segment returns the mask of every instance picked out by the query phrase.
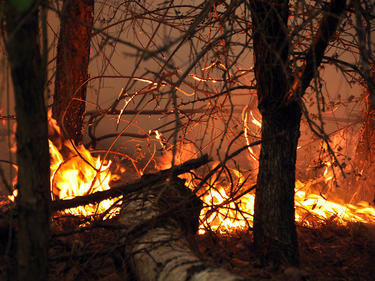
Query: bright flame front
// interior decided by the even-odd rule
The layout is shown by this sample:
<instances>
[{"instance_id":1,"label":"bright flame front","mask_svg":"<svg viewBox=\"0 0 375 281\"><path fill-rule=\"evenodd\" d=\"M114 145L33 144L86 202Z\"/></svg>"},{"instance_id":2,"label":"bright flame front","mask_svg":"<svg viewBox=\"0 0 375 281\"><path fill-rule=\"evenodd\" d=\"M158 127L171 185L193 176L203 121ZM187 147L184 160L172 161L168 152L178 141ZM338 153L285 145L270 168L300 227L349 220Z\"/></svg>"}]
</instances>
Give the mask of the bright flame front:
<instances>
[{"instance_id":1,"label":"bright flame front","mask_svg":"<svg viewBox=\"0 0 375 281\"><path fill-rule=\"evenodd\" d=\"M202 211L200 217L201 223L199 233L203 234L208 230L217 231L221 233L229 233L233 231L249 229L253 225L254 203L255 197L253 193L246 194L235 200L231 199L223 187L210 188L201 198L205 206ZM375 209L366 202L361 202L355 205L351 204L342 204L324 199L322 196L315 194L307 194L303 190L306 184L303 183L297 180L295 194L295 220L306 227L313 227L315 223L333 220L342 225L346 225L351 222L375 223ZM320 179L325 180L324 176Z\"/></svg>"},{"instance_id":2,"label":"bright flame front","mask_svg":"<svg viewBox=\"0 0 375 281\"><path fill-rule=\"evenodd\" d=\"M110 189L109 183L114 177L109 169L112 161L101 161L100 157L93 157L89 151L85 147L81 145L74 148L70 142L65 142L65 147L69 149L68 156L66 160L51 141L49 142L51 158L51 179L52 195L62 199L70 199L79 196L90 194L96 192ZM65 212L75 215L91 216L97 214L102 214L112 207L115 201L108 199L94 205L87 205L65 210ZM111 210L110 215L116 214L119 210L118 208Z\"/></svg>"}]
</instances>

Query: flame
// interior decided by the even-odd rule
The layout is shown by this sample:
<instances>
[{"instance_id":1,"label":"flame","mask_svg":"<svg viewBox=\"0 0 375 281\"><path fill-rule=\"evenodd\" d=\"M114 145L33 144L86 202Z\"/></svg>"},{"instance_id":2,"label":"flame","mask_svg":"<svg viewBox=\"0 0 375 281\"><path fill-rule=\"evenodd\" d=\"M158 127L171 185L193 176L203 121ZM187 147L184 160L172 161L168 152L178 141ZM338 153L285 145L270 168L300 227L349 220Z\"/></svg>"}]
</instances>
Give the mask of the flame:
<instances>
[{"instance_id":1,"label":"flame","mask_svg":"<svg viewBox=\"0 0 375 281\"><path fill-rule=\"evenodd\" d=\"M60 199L70 199L78 196L90 194L96 192L110 189L109 182L117 176L112 175L109 169L112 161L104 161L97 157L92 156L90 152L82 145L75 147L69 142L65 142L65 147L69 149L69 156L65 159L53 143L49 140L49 144L51 159L51 188L52 196L56 196ZM65 210L66 213L77 215L90 216L98 214L102 214L112 207L116 200L111 200L107 199L98 204L94 204L82 206ZM119 212L119 208L113 208L106 218L110 217Z\"/></svg>"},{"instance_id":2,"label":"flame","mask_svg":"<svg viewBox=\"0 0 375 281\"><path fill-rule=\"evenodd\" d=\"M331 172L327 172L328 166L320 178L304 183L298 180L295 182L295 220L302 225L309 227L313 227L318 222L323 222L327 220L333 220L342 225L354 222L371 223L375 223L375 208L371 206L366 202L360 202L356 204L342 204L325 199L323 196L313 193L307 194L304 190L310 186L322 182L330 181L333 177ZM226 187L212 185L200 198L205 203L200 216L201 224L199 230L199 234L204 234L208 230L217 231L221 233L229 233L238 230L246 230L253 226L254 203L255 195L252 193L248 193L234 200L228 194ZM243 176L237 171L239 175L243 181Z\"/></svg>"},{"instance_id":3,"label":"flame","mask_svg":"<svg viewBox=\"0 0 375 281\"><path fill-rule=\"evenodd\" d=\"M111 161L103 160L99 156L95 157L82 145L76 147L70 142L66 142L62 145L58 138L57 141L49 140L49 146L51 158L51 197L62 199L69 199L78 196L109 189L111 181L118 177L110 172ZM246 230L253 226L254 202L255 197L253 193L241 191L246 190L245 183L246 176L236 169L229 169L232 175L232 182L237 189L223 179L219 179L214 175L198 195L204 203L200 216L200 222L199 235L211 230L223 233L228 233L239 230ZM310 187L319 184L329 185L335 180L332 162L328 161L324 163L324 170L321 176L304 182L300 180L295 181L295 218L297 222L308 227L313 227L315 223L327 220L334 220L340 224L345 225L352 222L375 223L375 208L364 202L360 202L355 205L335 202L328 200L321 195L310 192ZM119 207L112 208L118 199L103 200L100 204L82 206L64 211L70 214L88 216L103 214L105 219L111 217L119 212ZM253 124L258 131L261 127L261 123L246 106L243 111L244 134L246 142L250 142L248 135L250 129L248 123ZM175 154L175 163L178 164L196 156L198 152L194 146L187 145L179 148ZM159 169L169 168L171 161L171 153L166 153L157 163ZM61 130L49 113L50 126L58 136L61 136ZM183 176L187 179L187 184L193 191L196 185L191 174ZM155 129L155 138L162 143L163 136ZM254 152L250 150L250 154L255 161ZM11 197L17 196L17 189ZM63 146L65 153L60 153Z\"/></svg>"},{"instance_id":4,"label":"flame","mask_svg":"<svg viewBox=\"0 0 375 281\"><path fill-rule=\"evenodd\" d=\"M205 189L197 194L203 202L203 208L200 215L200 221L199 234L203 234L210 230L225 234L240 230L247 230L253 226L254 203L255 197L254 193L246 192L245 179L247 177L235 169L229 169L231 173L232 181L234 188L225 180L225 176L221 179L214 175L207 183L204 187ZM295 220L301 225L308 227L313 227L317 224L329 220L333 220L339 224L344 225L354 222L371 223L375 223L375 208L364 202L360 202L355 205L335 202L327 199L322 195L311 192L312 187L318 185L331 185L335 179L332 162L326 161L320 176L306 181L296 180L295 185ZM197 153L191 145L185 145L183 149L179 148L175 156L177 160L176 164L191 158ZM171 153L167 153L158 162L160 169L169 168L171 161ZM187 182L188 187L194 190L198 183L194 182L194 178L183 175ZM231 192L231 190L237 190L237 192Z\"/></svg>"},{"instance_id":5,"label":"flame","mask_svg":"<svg viewBox=\"0 0 375 281\"><path fill-rule=\"evenodd\" d=\"M213 231L218 231L221 233L227 233L236 230L248 229L252 225L254 209L253 210L254 202L254 194L246 194L236 201L232 201L223 187L216 190L210 188L204 196L200 197L203 202L205 207L201 210L200 218L201 224L198 233L203 234L209 229Z\"/></svg>"},{"instance_id":6,"label":"flame","mask_svg":"<svg viewBox=\"0 0 375 281\"><path fill-rule=\"evenodd\" d=\"M71 199L77 196L87 195L98 191L102 191L110 189L110 182L117 179L119 177L111 173L110 168L112 161L101 160L100 156L94 157L83 145L75 146L69 141L65 141L63 145L61 140L62 132L55 119L53 119L51 109L48 113L50 140L49 138L50 167L51 175L50 179L51 195L52 199ZM104 220L110 218L119 213L120 208L114 206L118 199L108 199L96 204L92 204L64 210L64 212L69 214L89 217L95 215L102 215ZM12 194L7 197L13 202L18 194L18 190L14 189ZM16 186L17 177L15 177L13 186ZM64 150L63 154L59 151Z\"/></svg>"}]
</instances>

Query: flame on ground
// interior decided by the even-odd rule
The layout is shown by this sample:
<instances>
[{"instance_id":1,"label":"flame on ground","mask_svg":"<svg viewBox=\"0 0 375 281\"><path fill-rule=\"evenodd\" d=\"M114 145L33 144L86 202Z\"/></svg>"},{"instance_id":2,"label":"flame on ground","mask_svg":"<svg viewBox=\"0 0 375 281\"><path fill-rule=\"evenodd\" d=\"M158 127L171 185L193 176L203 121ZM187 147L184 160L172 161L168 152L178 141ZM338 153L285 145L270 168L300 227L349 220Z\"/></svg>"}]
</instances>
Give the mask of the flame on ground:
<instances>
[{"instance_id":1,"label":"flame on ground","mask_svg":"<svg viewBox=\"0 0 375 281\"><path fill-rule=\"evenodd\" d=\"M239 230L247 230L253 226L254 203L255 195L250 192L246 192L246 187L251 184L244 185L245 176L235 169L229 169L231 174L233 185L237 187L242 186L235 192L231 192L231 183L225 180L224 174L219 179L215 174L205 186L205 190L198 192L198 195L203 202L204 206L200 215L200 221L199 234L204 234L209 230L221 233L228 233ZM298 179L295 183L295 218L298 223L305 226L310 227L327 220L333 220L342 225L346 225L352 222L375 223L375 208L364 202L360 202L356 205L352 204L342 204L327 200L323 196L309 192L311 187L319 184L330 185L334 179L333 168L331 162L327 161L323 167L322 176L303 182ZM191 145L187 144L177 150L175 157L175 163L179 164L197 156L198 151ZM158 160L158 169L164 169L170 168L172 160L172 153L168 152ZM195 183L193 177L189 174L185 174L181 176L187 181L187 186L193 191L199 182ZM213 163L211 169L220 163ZM252 118L250 121L256 120L251 113Z\"/></svg>"},{"instance_id":2,"label":"flame on ground","mask_svg":"<svg viewBox=\"0 0 375 281\"><path fill-rule=\"evenodd\" d=\"M52 196L56 196L60 199L70 199L78 196L90 194L96 192L110 189L109 182L116 178L109 170L112 161L101 160L100 157L93 157L89 151L82 145L75 147L69 142L64 143L69 150L69 157L65 160L54 144L49 140L51 160L51 178ZM73 215L91 216L106 213L110 208L111 210L106 217L110 217L119 212L119 207L111 209L112 205L116 202L116 199L108 199L96 204L92 204L69 209L63 211Z\"/></svg>"},{"instance_id":3,"label":"flame on ground","mask_svg":"<svg viewBox=\"0 0 375 281\"><path fill-rule=\"evenodd\" d=\"M332 163L328 161L324 164L325 168L323 174L319 177L304 182L297 180L295 184L295 218L297 222L304 226L311 227L319 223L329 220L333 220L339 224L344 225L354 222L368 223L375 224L375 208L369 205L369 203L362 201L355 204L350 204L334 202L326 199L321 195L316 194L309 192L311 186L321 183L325 185L332 185L335 177L333 171ZM245 194L234 200L228 191L229 185L216 184L211 182L207 186L207 191L203 193L200 197L205 204L200 216L201 224L198 232L202 234L209 230L217 231L221 233L229 233L236 230L246 230L253 226L254 203L255 195L252 193ZM252 111L245 106L242 113L242 118L244 125L244 137L248 146L251 142L249 138L250 127L249 123L253 124L253 131L261 129L261 122L254 115ZM232 170L237 177L239 183L243 182L245 177L238 171ZM250 161L257 161L257 157L253 150L249 146ZM191 182L191 188L194 189L194 184Z\"/></svg>"},{"instance_id":4,"label":"flame on ground","mask_svg":"<svg viewBox=\"0 0 375 281\"><path fill-rule=\"evenodd\" d=\"M295 217L296 221L305 226L312 227L318 223L328 220L333 220L342 225L346 225L352 222L375 223L375 208L371 206L366 202L360 202L356 205L350 204L342 204L324 199L321 195L313 194L307 194L304 190L310 185L331 180L333 175L329 172L325 172L323 176L317 179L304 183L297 180L295 190ZM221 233L229 233L233 231L249 229L253 225L254 203L255 197L253 193L246 194L235 200L231 199L225 187L221 186L211 186L211 188L200 197L204 203L204 207L200 215L201 223L199 230L199 234L203 234L208 230L217 231Z\"/></svg>"},{"instance_id":5,"label":"flame on ground","mask_svg":"<svg viewBox=\"0 0 375 281\"><path fill-rule=\"evenodd\" d=\"M116 179L118 175L113 175L110 170L111 161L103 160L99 157L95 157L83 146L74 146L69 141L64 143L64 157L60 151L63 146L60 139L61 131L49 113L50 126L55 132L57 136L55 144L49 140L49 145L51 157L51 195L60 199L68 199L104 190L110 189L110 181ZM206 186L206 190L200 193L200 198L204 203L204 207L201 212L199 233L203 234L209 230L227 233L238 230L245 230L252 227L254 210L254 194L244 192L238 196L230 191L230 184L214 177ZM329 184L334 178L331 162L326 162L324 171L321 177L304 182L297 180L295 184L295 215L296 221L305 226L312 227L318 222L323 222L327 220L334 220L343 225L352 222L375 223L375 209L366 202L360 202L356 205L350 204L342 204L327 200L320 195L306 192L310 186L321 183ZM119 207L112 208L118 199L103 200L100 204L82 206L65 210L68 214L90 216L103 214L104 219L119 213ZM191 146L186 146L176 153L177 158L176 165L196 156L197 151ZM160 160L158 164L159 169L169 168L171 161L171 154L167 153ZM243 186L245 178L238 170L231 169L237 186ZM246 113L243 120L252 122L258 129L262 125L250 111L251 120ZM194 190L194 181L192 177L185 175L189 187ZM249 151L252 158L256 159L253 151ZM249 143L246 130L245 137ZM14 194L13 199L16 194L16 189ZM248 129L247 124L244 128Z\"/></svg>"},{"instance_id":6,"label":"flame on ground","mask_svg":"<svg viewBox=\"0 0 375 281\"><path fill-rule=\"evenodd\" d=\"M100 156L94 157L83 145L75 146L69 141L65 141L63 145L61 139L61 130L57 124L56 120L52 118L52 112L48 111L50 135L53 140L49 140L49 146L51 161L50 170L51 168L51 196L60 199L70 199L79 196L90 194L96 192L110 189L110 181L117 179L118 175L113 175L110 170L111 161L101 160ZM64 210L64 212L74 215L82 215L87 217L95 215L99 215L103 214L103 219L109 218L118 213L119 213L119 207L112 208L118 199L108 199L96 204L92 204ZM64 153L59 152L63 149Z\"/></svg>"}]
</instances>

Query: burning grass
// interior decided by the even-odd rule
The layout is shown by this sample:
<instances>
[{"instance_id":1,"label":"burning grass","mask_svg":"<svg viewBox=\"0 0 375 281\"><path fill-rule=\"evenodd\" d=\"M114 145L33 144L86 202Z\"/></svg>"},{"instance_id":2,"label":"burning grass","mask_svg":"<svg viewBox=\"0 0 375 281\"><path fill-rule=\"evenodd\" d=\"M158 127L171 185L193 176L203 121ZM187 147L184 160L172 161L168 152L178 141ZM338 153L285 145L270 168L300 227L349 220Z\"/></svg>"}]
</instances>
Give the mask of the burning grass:
<instances>
[{"instance_id":1,"label":"burning grass","mask_svg":"<svg viewBox=\"0 0 375 281\"><path fill-rule=\"evenodd\" d=\"M201 181L199 176L185 175L186 183L200 198L204 204L200 217L201 224L198 233L203 234L209 231L224 233L230 233L234 231L251 229L252 225L254 209L254 195L252 185L249 178L254 178L253 172L247 173L241 172L237 169L224 166L218 169L223 164L216 162L211 165L210 170L218 170L206 181L205 185L200 185ZM110 189L110 181L116 180L118 176L111 173L110 169L111 161L105 160L95 157L83 146L74 146L69 142L64 143L65 157L50 140L51 164L51 176L52 196L61 199L69 199L78 196L90 194L99 191ZM303 182L297 179L295 189L296 221L305 226L312 227L318 222L327 220L334 220L340 224L344 225L355 222L370 223L375 223L375 209L366 202L360 202L355 205L335 202L327 199L322 195L312 192L313 186L330 184L334 179L332 164L328 161L324 164L325 168L321 175ZM106 214L104 218L108 218L118 213L120 208L111 208L118 200L104 200L99 204L86 206L65 210L65 213L87 217L95 215ZM178 150L177 157L177 164L194 157L197 153L193 148L186 146ZM158 159L158 169L165 169L171 167L171 154L167 153L163 157ZM51 123L57 132L61 131L51 117Z\"/></svg>"}]
</instances>

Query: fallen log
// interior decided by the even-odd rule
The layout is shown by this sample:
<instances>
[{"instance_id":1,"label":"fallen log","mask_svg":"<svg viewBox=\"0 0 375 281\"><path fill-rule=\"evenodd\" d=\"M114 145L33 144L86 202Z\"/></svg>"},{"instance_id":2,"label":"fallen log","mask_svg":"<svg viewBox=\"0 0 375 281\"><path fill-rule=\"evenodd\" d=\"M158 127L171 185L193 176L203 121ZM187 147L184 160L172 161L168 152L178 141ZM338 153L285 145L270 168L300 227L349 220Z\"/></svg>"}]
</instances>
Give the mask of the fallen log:
<instances>
[{"instance_id":1,"label":"fallen log","mask_svg":"<svg viewBox=\"0 0 375 281\"><path fill-rule=\"evenodd\" d=\"M133 194L125 198L120 216L121 223L125 226L123 231L126 257L131 272L137 281L238 281L251 280L229 272L224 269L207 265L192 252L191 247L192 240L188 241L197 231L199 215L202 204L184 184L180 179L176 179L157 183L150 189L140 194Z\"/></svg>"},{"instance_id":2,"label":"fallen log","mask_svg":"<svg viewBox=\"0 0 375 281\"><path fill-rule=\"evenodd\" d=\"M52 211L57 211L77 207L83 205L98 203L103 200L118 197L122 195L141 191L142 189L146 189L156 183L163 181L169 177L176 176L182 174L206 164L210 161L209 157L206 154L198 158L189 160L179 165L177 165L169 169L162 170L156 173L143 175L140 179L132 183L111 188L110 190L101 191L86 195L82 196L78 196L72 199L62 200L55 200L51 202L50 209Z\"/></svg>"}]
</instances>

